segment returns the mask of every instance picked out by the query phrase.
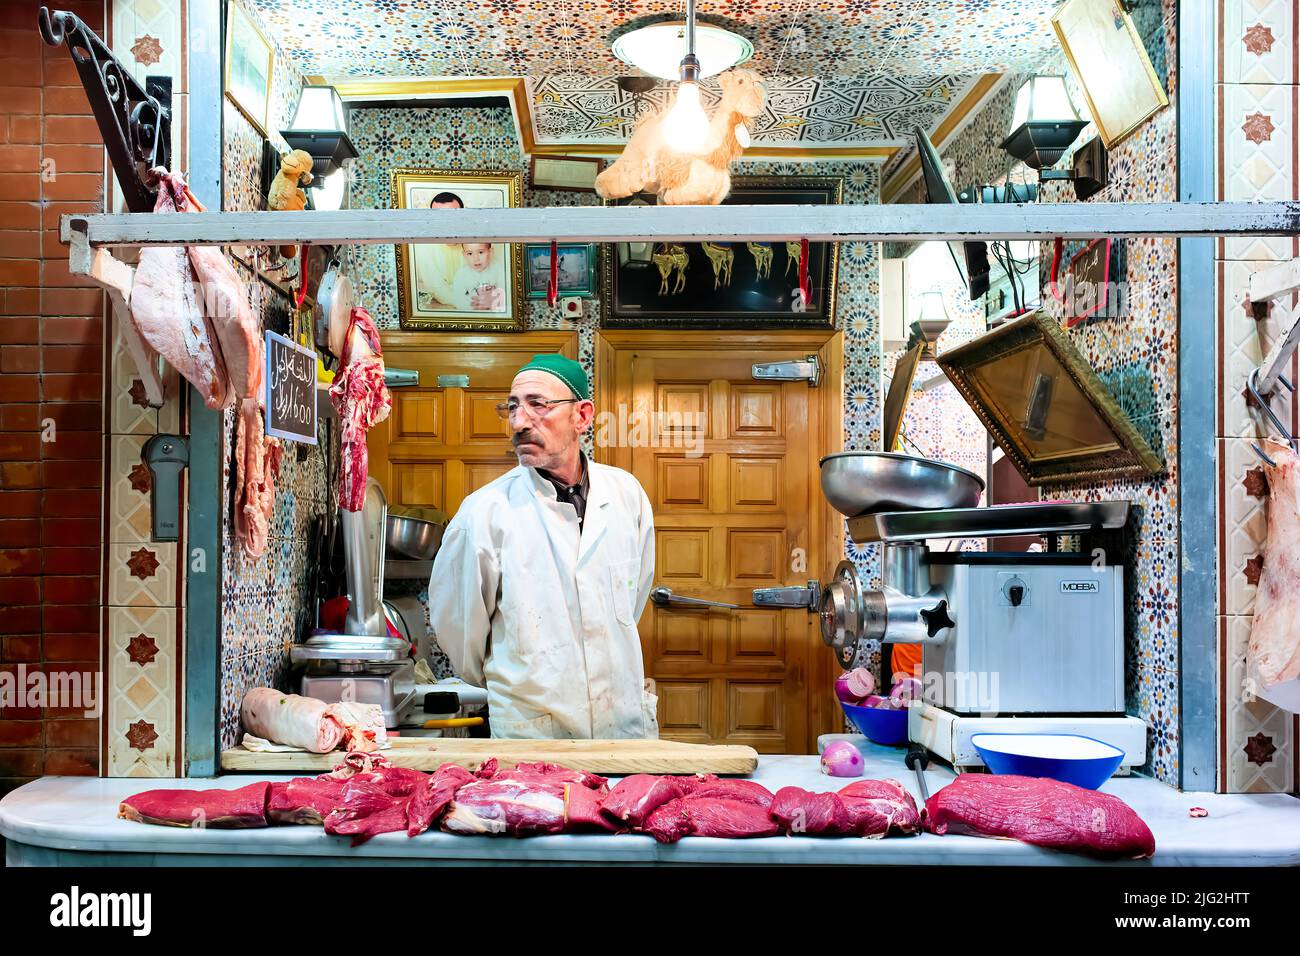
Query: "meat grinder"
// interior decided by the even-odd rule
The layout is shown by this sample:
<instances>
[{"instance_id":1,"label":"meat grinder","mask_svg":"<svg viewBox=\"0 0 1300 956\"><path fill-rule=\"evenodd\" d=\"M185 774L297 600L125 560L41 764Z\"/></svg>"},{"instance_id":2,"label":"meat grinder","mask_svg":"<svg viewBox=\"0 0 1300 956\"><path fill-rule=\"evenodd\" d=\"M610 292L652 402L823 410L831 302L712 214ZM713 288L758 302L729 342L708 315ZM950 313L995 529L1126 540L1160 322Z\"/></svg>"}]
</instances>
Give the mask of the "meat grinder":
<instances>
[{"instance_id":1,"label":"meat grinder","mask_svg":"<svg viewBox=\"0 0 1300 956\"><path fill-rule=\"evenodd\" d=\"M1063 715L1067 714L1116 715L1124 712L1124 570L1119 547L1075 551L1002 553L933 550L927 541L1008 535L1086 534L1124 529L1130 510L1128 501L1072 504L1043 504L878 513L850 519L849 528L854 541L883 543L882 588L864 589L852 562L841 562L818 603L822 635L844 667L850 666L863 641L923 645L923 701L959 714Z\"/></svg>"},{"instance_id":2,"label":"meat grinder","mask_svg":"<svg viewBox=\"0 0 1300 956\"><path fill-rule=\"evenodd\" d=\"M349 604L343 631L335 632L318 631L290 650L291 661L307 665L301 679L300 694L330 703L346 700L380 705L387 728L423 722L426 694L436 694L436 711L428 716L450 717L459 711L461 705L484 692L459 682L431 684L417 683L410 642L390 635L383 600L383 591L387 502L381 486L371 477L361 512L339 511Z\"/></svg>"}]
</instances>

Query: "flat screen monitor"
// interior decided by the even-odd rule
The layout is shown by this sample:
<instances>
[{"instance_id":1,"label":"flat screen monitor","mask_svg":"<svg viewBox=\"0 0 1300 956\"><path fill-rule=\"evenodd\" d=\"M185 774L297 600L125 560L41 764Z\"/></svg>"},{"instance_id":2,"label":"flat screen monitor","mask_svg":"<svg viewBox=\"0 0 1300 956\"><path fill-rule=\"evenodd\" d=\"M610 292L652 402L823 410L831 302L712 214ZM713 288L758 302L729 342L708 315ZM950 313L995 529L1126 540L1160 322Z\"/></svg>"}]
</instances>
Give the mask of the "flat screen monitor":
<instances>
[{"instance_id":1,"label":"flat screen monitor","mask_svg":"<svg viewBox=\"0 0 1300 956\"><path fill-rule=\"evenodd\" d=\"M928 202L932 204L958 204L957 196L943 169L939 156L928 136L922 129L916 128L915 133ZM990 289L990 271L987 244L983 242L968 241L961 243L964 266L964 276L971 299L976 301Z\"/></svg>"}]
</instances>

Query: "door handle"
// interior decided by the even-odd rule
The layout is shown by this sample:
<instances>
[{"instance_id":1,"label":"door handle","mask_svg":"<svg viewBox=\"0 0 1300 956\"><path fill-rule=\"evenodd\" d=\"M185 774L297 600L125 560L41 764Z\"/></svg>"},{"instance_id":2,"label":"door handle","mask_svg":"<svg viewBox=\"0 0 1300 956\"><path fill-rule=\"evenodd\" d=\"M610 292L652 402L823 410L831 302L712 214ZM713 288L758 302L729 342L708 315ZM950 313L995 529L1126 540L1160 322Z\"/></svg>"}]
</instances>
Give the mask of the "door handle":
<instances>
[{"instance_id":1,"label":"door handle","mask_svg":"<svg viewBox=\"0 0 1300 956\"><path fill-rule=\"evenodd\" d=\"M737 609L739 605L684 596L674 594L671 589L665 586L655 586L650 593L650 600L658 607L680 606L693 607L717 607L731 609Z\"/></svg>"}]
</instances>

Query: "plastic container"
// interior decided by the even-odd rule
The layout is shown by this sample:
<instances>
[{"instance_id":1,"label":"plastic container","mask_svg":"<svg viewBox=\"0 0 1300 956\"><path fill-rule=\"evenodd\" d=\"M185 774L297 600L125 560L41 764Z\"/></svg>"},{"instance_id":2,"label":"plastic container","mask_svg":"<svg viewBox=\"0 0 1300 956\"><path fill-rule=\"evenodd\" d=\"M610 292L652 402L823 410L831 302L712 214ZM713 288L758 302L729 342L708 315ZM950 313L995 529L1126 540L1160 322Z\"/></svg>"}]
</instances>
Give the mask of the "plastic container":
<instances>
[{"instance_id":1,"label":"plastic container","mask_svg":"<svg viewBox=\"0 0 1300 956\"><path fill-rule=\"evenodd\" d=\"M908 712L905 708L897 710L859 706L841 702L844 713L859 731L874 743L886 745L900 745L907 741Z\"/></svg>"},{"instance_id":2,"label":"plastic container","mask_svg":"<svg viewBox=\"0 0 1300 956\"><path fill-rule=\"evenodd\" d=\"M991 772L1001 774L1051 778L1088 789L1097 789L1119 769L1125 751L1106 742L1082 735L1064 734L1011 734L983 733L972 736L971 741Z\"/></svg>"}]
</instances>

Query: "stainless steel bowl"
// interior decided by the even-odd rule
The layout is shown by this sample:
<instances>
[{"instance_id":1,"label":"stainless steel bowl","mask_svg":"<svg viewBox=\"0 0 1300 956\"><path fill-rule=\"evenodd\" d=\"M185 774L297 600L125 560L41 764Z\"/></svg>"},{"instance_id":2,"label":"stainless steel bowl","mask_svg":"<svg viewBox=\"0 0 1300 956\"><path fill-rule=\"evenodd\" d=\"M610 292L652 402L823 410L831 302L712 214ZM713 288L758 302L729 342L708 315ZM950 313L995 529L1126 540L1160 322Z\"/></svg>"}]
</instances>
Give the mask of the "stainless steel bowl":
<instances>
[{"instance_id":1,"label":"stainless steel bowl","mask_svg":"<svg viewBox=\"0 0 1300 956\"><path fill-rule=\"evenodd\" d=\"M387 517L387 551L391 556L411 560L430 560L434 558L439 548L446 524L413 517L397 515L390 512Z\"/></svg>"},{"instance_id":2,"label":"stainless steel bowl","mask_svg":"<svg viewBox=\"0 0 1300 956\"><path fill-rule=\"evenodd\" d=\"M843 452L827 456L821 460L821 487L830 504L847 517L879 512L975 507L986 485L982 478L970 471L939 461L894 453L876 452Z\"/></svg>"}]
</instances>

